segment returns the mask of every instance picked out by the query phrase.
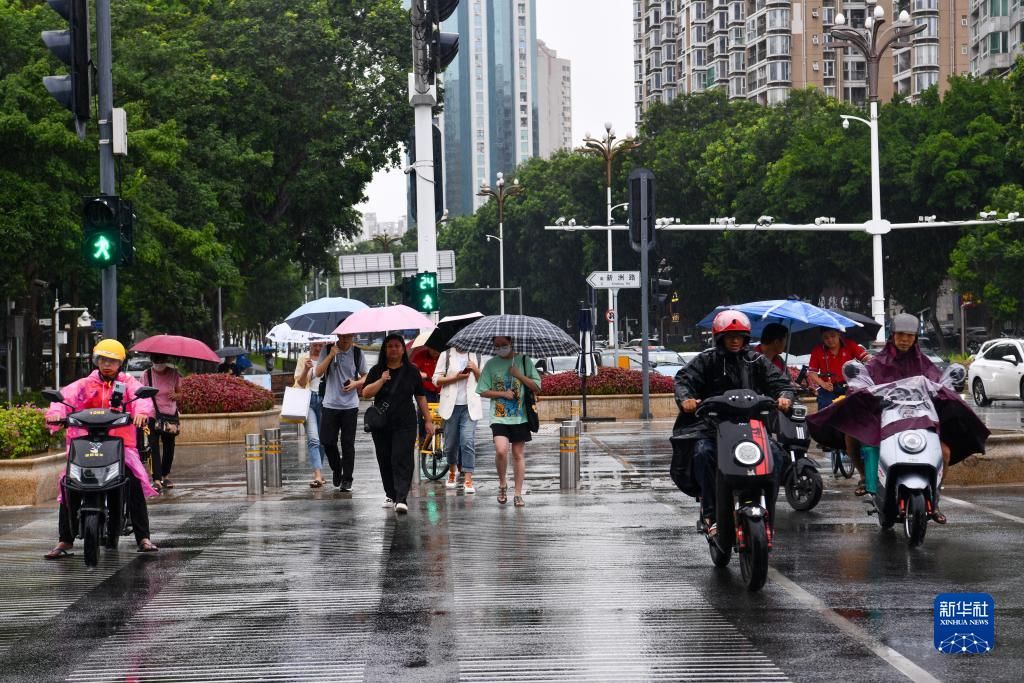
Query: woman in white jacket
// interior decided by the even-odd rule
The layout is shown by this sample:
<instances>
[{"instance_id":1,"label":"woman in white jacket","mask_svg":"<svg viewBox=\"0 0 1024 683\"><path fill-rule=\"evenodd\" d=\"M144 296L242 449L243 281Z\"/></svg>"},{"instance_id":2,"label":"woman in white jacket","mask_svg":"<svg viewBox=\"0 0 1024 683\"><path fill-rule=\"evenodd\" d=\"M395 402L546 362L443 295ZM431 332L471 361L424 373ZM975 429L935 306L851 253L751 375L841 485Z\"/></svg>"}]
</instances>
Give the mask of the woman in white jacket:
<instances>
[{"instance_id":1,"label":"woman in white jacket","mask_svg":"<svg viewBox=\"0 0 1024 683\"><path fill-rule=\"evenodd\" d=\"M445 454L449 465L449 475L445 488L454 489L457 484L457 473L460 469L464 474L464 490L466 494L476 493L472 478L475 465L475 437L476 425L482 416L481 398L475 390L480 374L480 354L471 355L459 349L449 348L438 359L432 381L440 388L439 416L445 420L444 429Z\"/></svg>"}]
</instances>

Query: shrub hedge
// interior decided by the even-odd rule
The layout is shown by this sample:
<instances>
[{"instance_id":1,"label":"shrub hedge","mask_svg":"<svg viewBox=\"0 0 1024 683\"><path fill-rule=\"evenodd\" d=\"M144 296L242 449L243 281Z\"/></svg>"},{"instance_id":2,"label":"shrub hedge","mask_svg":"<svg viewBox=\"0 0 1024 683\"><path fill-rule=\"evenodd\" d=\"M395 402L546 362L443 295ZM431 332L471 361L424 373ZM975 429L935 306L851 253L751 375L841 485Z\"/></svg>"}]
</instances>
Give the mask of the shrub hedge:
<instances>
[{"instance_id":1,"label":"shrub hedge","mask_svg":"<svg viewBox=\"0 0 1024 683\"><path fill-rule=\"evenodd\" d=\"M44 452L50 447L51 438L45 422L43 410L30 404L0 409L0 458L11 459Z\"/></svg>"},{"instance_id":2,"label":"shrub hedge","mask_svg":"<svg viewBox=\"0 0 1024 683\"><path fill-rule=\"evenodd\" d=\"M183 378L180 383L179 411L183 414L196 414L250 412L269 410L274 406L274 397L272 392L245 380L228 374L196 374Z\"/></svg>"},{"instance_id":3,"label":"shrub hedge","mask_svg":"<svg viewBox=\"0 0 1024 683\"><path fill-rule=\"evenodd\" d=\"M589 395L641 394L642 371L602 366L598 368L598 376L588 378L587 387ZM563 372L548 375L542 378L541 395L550 396L580 395L581 391L581 378L574 372ZM652 372L650 376L650 394L672 393L674 389L673 378Z\"/></svg>"}]
</instances>

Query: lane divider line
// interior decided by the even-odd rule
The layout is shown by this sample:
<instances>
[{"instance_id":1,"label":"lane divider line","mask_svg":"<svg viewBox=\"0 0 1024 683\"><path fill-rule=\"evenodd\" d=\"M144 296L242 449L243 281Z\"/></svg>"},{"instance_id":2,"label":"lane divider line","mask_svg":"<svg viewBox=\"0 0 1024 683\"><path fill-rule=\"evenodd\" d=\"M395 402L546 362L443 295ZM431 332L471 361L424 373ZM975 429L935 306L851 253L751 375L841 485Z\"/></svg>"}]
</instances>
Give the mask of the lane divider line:
<instances>
[{"instance_id":1,"label":"lane divider line","mask_svg":"<svg viewBox=\"0 0 1024 683\"><path fill-rule=\"evenodd\" d=\"M916 682L938 683L938 679L903 655L878 641L857 625L837 613L818 598L785 576L774 568L769 567L771 581L779 585L798 601L810 609L814 610L826 620L861 644L909 679Z\"/></svg>"},{"instance_id":2,"label":"lane divider line","mask_svg":"<svg viewBox=\"0 0 1024 683\"><path fill-rule=\"evenodd\" d=\"M1024 518L1007 513L981 506L971 502L948 496L943 495L939 502L950 502L957 505L974 509L1024 525Z\"/></svg>"}]
</instances>

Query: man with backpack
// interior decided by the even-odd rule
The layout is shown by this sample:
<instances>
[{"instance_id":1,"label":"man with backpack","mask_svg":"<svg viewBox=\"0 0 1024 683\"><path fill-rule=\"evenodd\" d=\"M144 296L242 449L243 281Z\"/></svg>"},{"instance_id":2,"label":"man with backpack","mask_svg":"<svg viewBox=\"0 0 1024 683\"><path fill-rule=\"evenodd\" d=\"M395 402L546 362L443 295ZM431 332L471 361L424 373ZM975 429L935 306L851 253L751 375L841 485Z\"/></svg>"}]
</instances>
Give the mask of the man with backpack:
<instances>
[{"instance_id":1,"label":"man with backpack","mask_svg":"<svg viewBox=\"0 0 1024 683\"><path fill-rule=\"evenodd\" d=\"M333 471L333 485L345 493L352 489L355 454L355 439L358 420L359 396L358 391L363 385L367 372L362 350L354 345L354 334L338 335L338 342L328 345L321 353L315 369L316 376L325 379L320 384L322 400L322 417L319 429L320 442Z\"/></svg>"}]
</instances>

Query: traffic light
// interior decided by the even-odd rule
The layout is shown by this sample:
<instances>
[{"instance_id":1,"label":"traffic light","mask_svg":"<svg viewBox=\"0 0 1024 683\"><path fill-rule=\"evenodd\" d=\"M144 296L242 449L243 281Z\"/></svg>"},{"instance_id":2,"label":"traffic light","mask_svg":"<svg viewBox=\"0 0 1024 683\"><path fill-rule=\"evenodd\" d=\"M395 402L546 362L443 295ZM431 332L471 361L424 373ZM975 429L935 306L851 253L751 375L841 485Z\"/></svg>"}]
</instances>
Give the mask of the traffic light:
<instances>
[{"instance_id":1,"label":"traffic light","mask_svg":"<svg viewBox=\"0 0 1024 683\"><path fill-rule=\"evenodd\" d=\"M642 249L642 230L646 230L647 236L647 250L652 249L655 243L655 181L653 173L649 169L640 168L632 171L629 176L630 199L629 206L629 226L630 242L633 249L638 252Z\"/></svg>"},{"instance_id":2,"label":"traffic light","mask_svg":"<svg viewBox=\"0 0 1024 683\"><path fill-rule=\"evenodd\" d=\"M48 4L68 22L68 30L42 31L41 36L44 44L63 62L69 66L69 74L62 76L43 76L43 85L59 103L74 114L78 136L84 140L86 122L90 117L90 56L88 10L87 0L48 0Z\"/></svg>"},{"instance_id":3,"label":"traffic light","mask_svg":"<svg viewBox=\"0 0 1024 683\"><path fill-rule=\"evenodd\" d=\"M415 286L415 276L405 276L397 287L397 288L401 294L401 303L404 305L415 308L415 298L414 294Z\"/></svg>"},{"instance_id":4,"label":"traffic light","mask_svg":"<svg viewBox=\"0 0 1024 683\"><path fill-rule=\"evenodd\" d=\"M426 313L434 312L439 310L439 293L437 272L421 272L416 274L413 285L414 301L412 307L421 312Z\"/></svg>"},{"instance_id":5,"label":"traffic light","mask_svg":"<svg viewBox=\"0 0 1024 683\"><path fill-rule=\"evenodd\" d=\"M456 11L460 0L423 0L425 4L425 13L428 24L425 35L428 59L426 76L429 83L434 84L437 76L453 61L458 51L459 43L459 34L442 32L440 28L441 23L447 19Z\"/></svg>"},{"instance_id":6,"label":"traffic light","mask_svg":"<svg viewBox=\"0 0 1024 683\"><path fill-rule=\"evenodd\" d=\"M672 287L672 280L658 277L651 279L651 294L655 304L660 305L664 304L667 300Z\"/></svg>"},{"instance_id":7,"label":"traffic light","mask_svg":"<svg viewBox=\"0 0 1024 683\"><path fill-rule=\"evenodd\" d=\"M85 198L82 211L83 225L83 235L82 250L83 259L88 266L99 268L121 265L131 265L134 260L133 236L134 230L134 214L131 202L114 195L103 195Z\"/></svg>"}]
</instances>

